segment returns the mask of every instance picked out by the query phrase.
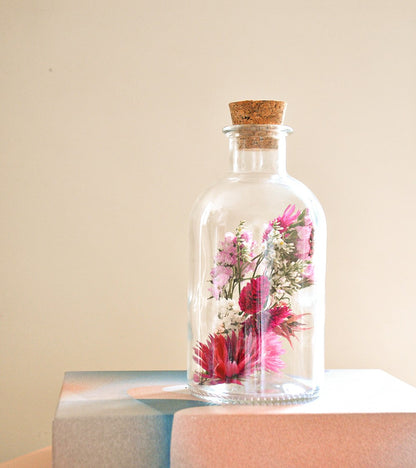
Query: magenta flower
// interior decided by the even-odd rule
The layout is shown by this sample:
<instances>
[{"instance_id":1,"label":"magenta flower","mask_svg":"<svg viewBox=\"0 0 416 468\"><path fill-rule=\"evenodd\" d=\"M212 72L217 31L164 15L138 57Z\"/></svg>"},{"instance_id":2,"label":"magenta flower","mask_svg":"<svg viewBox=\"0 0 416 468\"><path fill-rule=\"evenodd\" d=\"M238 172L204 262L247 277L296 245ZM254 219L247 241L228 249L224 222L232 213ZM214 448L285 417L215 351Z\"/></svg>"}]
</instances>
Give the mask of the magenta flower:
<instances>
[{"instance_id":1,"label":"magenta flower","mask_svg":"<svg viewBox=\"0 0 416 468\"><path fill-rule=\"evenodd\" d=\"M285 210L282 216L277 218L277 220L282 228L282 231L285 232L291 224L292 224L296 221L300 214L300 210L296 211L296 206L294 205L288 205L288 206Z\"/></svg>"},{"instance_id":2,"label":"magenta flower","mask_svg":"<svg viewBox=\"0 0 416 468\"><path fill-rule=\"evenodd\" d=\"M249 283L245 286L241 292L239 300L239 304L242 311L248 314L255 314L261 311L264 307L267 301L270 291L270 282L268 278L264 275L259 277L251 279Z\"/></svg>"},{"instance_id":3,"label":"magenta flower","mask_svg":"<svg viewBox=\"0 0 416 468\"><path fill-rule=\"evenodd\" d=\"M285 304L281 304L280 306L276 306L268 311L269 318L268 325L268 330L274 330L284 322L292 313L291 309Z\"/></svg>"},{"instance_id":4,"label":"magenta flower","mask_svg":"<svg viewBox=\"0 0 416 468\"><path fill-rule=\"evenodd\" d=\"M233 331L231 335L224 336L219 334L209 335L206 345L199 342L194 348L194 360L201 368L203 372L196 372L194 376L194 381L201 383L208 380L210 384L232 383L241 384L241 379L250 375L257 369L261 368L267 371L279 372L284 366L279 356L284 352L281 342L277 335L273 333L268 333L261 338L253 333L245 334L243 330L239 330L238 334Z\"/></svg>"},{"instance_id":5,"label":"magenta flower","mask_svg":"<svg viewBox=\"0 0 416 468\"><path fill-rule=\"evenodd\" d=\"M296 205L288 205L282 215L276 218L270 222L263 235L263 241L266 241L275 223L279 223L279 230L281 233L285 233L291 225L296 221L299 216L301 212L296 210Z\"/></svg>"}]
</instances>

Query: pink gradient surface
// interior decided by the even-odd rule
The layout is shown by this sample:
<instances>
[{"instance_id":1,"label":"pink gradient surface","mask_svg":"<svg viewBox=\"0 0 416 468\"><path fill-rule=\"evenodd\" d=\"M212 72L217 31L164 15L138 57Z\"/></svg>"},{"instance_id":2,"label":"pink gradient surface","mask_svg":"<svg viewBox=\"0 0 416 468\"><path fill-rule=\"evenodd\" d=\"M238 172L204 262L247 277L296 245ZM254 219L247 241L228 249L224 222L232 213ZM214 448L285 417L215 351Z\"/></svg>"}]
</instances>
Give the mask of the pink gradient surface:
<instances>
[{"instance_id":1,"label":"pink gradient surface","mask_svg":"<svg viewBox=\"0 0 416 468\"><path fill-rule=\"evenodd\" d=\"M380 370L334 370L325 372L325 385L318 399L305 404L276 406L213 406L184 409L175 414L172 431L171 454L171 468L197 467L201 468L288 467L366 467L416 467L416 389Z\"/></svg>"},{"instance_id":2,"label":"pink gradient surface","mask_svg":"<svg viewBox=\"0 0 416 468\"><path fill-rule=\"evenodd\" d=\"M198 468L287 467L367 467L416 467L416 418L414 414L288 414L245 414L243 410L227 414L199 413L189 409L176 414L172 431L171 468Z\"/></svg>"},{"instance_id":3,"label":"pink gradient surface","mask_svg":"<svg viewBox=\"0 0 416 468\"><path fill-rule=\"evenodd\" d=\"M0 468L52 468L52 448L53 447L49 446L44 448L21 456L5 462L0 464Z\"/></svg>"}]
</instances>

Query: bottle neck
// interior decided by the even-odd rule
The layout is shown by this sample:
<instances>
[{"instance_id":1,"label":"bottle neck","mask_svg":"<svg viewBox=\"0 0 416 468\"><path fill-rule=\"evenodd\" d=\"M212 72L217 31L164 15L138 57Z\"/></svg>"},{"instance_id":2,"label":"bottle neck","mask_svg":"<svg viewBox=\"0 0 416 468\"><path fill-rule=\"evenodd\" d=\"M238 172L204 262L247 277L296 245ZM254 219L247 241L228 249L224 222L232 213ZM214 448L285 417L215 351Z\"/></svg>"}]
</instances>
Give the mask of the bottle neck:
<instances>
[{"instance_id":1,"label":"bottle neck","mask_svg":"<svg viewBox=\"0 0 416 468\"><path fill-rule=\"evenodd\" d=\"M286 149L283 141L280 141L278 149L239 149L237 145L231 145L234 147L230 149L231 171L238 174L259 173L283 176L287 176L286 163Z\"/></svg>"},{"instance_id":2,"label":"bottle neck","mask_svg":"<svg viewBox=\"0 0 416 468\"><path fill-rule=\"evenodd\" d=\"M292 130L287 127L272 125L238 125L240 126L225 127L224 132L229 138L231 172L236 175L267 175L265 176L276 175L282 177L287 176L286 165L286 135Z\"/></svg>"}]
</instances>

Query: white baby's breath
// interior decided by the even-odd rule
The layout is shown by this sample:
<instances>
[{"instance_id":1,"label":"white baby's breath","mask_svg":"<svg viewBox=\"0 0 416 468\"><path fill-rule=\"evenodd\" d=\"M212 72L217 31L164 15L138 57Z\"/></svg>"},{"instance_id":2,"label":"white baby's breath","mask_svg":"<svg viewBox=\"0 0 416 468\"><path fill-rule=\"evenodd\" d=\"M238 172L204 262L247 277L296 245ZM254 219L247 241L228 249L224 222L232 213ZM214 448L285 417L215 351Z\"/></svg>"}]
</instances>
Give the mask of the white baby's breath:
<instances>
[{"instance_id":1,"label":"white baby's breath","mask_svg":"<svg viewBox=\"0 0 416 468\"><path fill-rule=\"evenodd\" d=\"M218 333L225 334L231 333L233 331L239 332L238 331L241 327L242 322L247 318L246 314L242 312L237 302L232 299L228 299L222 298L217 303L218 307L216 328Z\"/></svg>"}]
</instances>

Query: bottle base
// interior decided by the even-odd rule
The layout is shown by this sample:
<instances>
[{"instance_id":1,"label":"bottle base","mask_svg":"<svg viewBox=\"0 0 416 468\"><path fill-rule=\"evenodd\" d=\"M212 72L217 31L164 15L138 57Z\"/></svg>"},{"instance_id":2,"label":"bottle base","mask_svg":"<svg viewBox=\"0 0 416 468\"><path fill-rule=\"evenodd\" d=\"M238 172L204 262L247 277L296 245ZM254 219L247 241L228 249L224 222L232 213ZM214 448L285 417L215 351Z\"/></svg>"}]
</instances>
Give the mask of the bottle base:
<instances>
[{"instance_id":1,"label":"bottle base","mask_svg":"<svg viewBox=\"0 0 416 468\"><path fill-rule=\"evenodd\" d=\"M319 396L319 387L314 387L303 382L297 379L292 379L282 382L264 386L260 389L252 388L247 388L247 386L236 384L220 384L216 385L202 384L194 384L189 385L189 389L192 395L196 397L214 404L221 404L264 405L275 405L296 404L305 403L315 399Z\"/></svg>"}]
</instances>

